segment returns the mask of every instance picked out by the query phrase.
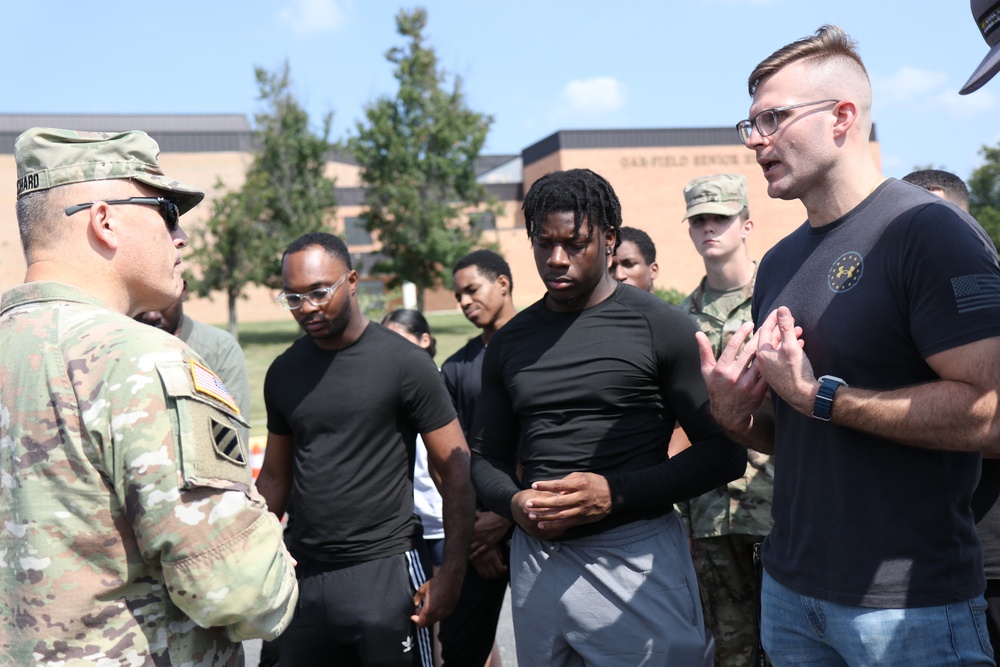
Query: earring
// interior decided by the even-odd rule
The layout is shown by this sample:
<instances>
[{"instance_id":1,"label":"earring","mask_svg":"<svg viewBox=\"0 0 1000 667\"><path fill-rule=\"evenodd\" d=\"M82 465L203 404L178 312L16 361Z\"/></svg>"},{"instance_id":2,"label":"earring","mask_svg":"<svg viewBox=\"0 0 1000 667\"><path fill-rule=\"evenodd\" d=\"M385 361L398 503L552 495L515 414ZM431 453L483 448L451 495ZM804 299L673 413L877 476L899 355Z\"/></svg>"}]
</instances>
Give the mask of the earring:
<instances>
[{"instance_id":1,"label":"earring","mask_svg":"<svg viewBox=\"0 0 1000 667\"><path fill-rule=\"evenodd\" d=\"M606 250L606 254L609 255L610 255L612 251L610 247L607 247Z\"/></svg>"}]
</instances>

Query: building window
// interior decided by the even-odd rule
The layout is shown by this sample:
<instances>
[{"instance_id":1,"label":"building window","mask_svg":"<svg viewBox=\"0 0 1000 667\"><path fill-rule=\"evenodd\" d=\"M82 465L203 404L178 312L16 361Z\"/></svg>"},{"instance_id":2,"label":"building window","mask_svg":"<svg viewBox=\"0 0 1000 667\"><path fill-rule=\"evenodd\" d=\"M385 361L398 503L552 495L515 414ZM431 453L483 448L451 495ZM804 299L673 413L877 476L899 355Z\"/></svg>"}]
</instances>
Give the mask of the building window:
<instances>
[{"instance_id":1,"label":"building window","mask_svg":"<svg viewBox=\"0 0 1000 667\"><path fill-rule=\"evenodd\" d=\"M470 229L480 232L487 231L496 231L496 218L495 213L488 211L470 214Z\"/></svg>"},{"instance_id":2,"label":"building window","mask_svg":"<svg viewBox=\"0 0 1000 667\"><path fill-rule=\"evenodd\" d=\"M346 242L349 245L368 245L372 243L371 233L366 229L364 219L360 217L347 217L344 219Z\"/></svg>"}]
</instances>

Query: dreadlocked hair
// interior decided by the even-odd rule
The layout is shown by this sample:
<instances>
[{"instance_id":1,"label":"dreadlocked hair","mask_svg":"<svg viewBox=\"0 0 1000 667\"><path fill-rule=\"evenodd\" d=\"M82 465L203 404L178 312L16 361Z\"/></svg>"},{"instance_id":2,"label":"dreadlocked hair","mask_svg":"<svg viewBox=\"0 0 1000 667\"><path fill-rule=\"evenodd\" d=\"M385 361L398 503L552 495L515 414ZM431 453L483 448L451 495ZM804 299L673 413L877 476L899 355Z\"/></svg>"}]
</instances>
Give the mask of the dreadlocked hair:
<instances>
[{"instance_id":1,"label":"dreadlocked hair","mask_svg":"<svg viewBox=\"0 0 1000 667\"><path fill-rule=\"evenodd\" d=\"M595 223L601 233L610 229L616 231L615 250L621 242L619 231L622 223L621 204L610 183L601 176L588 169L572 169L572 170L552 172L534 182L525 197L522 207L525 217L525 225L529 240L537 240L541 223L547 213L570 211L574 213L574 235L579 235L585 218L588 225L588 234L592 233Z\"/></svg>"}]
</instances>

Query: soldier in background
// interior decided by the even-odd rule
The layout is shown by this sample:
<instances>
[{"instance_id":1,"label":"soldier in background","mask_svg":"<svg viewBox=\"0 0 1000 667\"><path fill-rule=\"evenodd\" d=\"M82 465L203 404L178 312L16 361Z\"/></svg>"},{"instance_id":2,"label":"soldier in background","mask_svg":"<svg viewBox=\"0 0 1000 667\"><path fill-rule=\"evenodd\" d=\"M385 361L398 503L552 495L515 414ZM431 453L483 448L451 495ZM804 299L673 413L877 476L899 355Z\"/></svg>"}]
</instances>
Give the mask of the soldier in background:
<instances>
[{"instance_id":1,"label":"soldier in background","mask_svg":"<svg viewBox=\"0 0 1000 667\"><path fill-rule=\"evenodd\" d=\"M235 399L241 415L245 421L250 422L250 391L247 369L242 349L236 339L226 331L194 320L183 312L183 304L188 295L188 287L185 279L181 296L174 304L160 310L148 311L135 316L136 320L155 327L177 337L201 355L212 371L218 375ZM239 426L243 442L248 442L249 429Z\"/></svg>"},{"instance_id":2,"label":"soldier in background","mask_svg":"<svg viewBox=\"0 0 1000 667\"><path fill-rule=\"evenodd\" d=\"M246 446L238 440L237 427L243 423L225 386L184 342L131 319L140 312L164 308L178 299L182 289L181 250L188 242L178 220L205 195L164 175L157 163L158 145L143 132L98 133L36 128L23 133L15 143L18 190L17 214L27 266L25 283L3 294L0 312L0 506L7 528L0 532L0 642L4 661L13 664L243 665L242 639L277 636L291 619L297 597L293 562L281 543L281 528L252 486Z\"/></svg>"},{"instance_id":3,"label":"soldier in background","mask_svg":"<svg viewBox=\"0 0 1000 667\"><path fill-rule=\"evenodd\" d=\"M768 456L748 449L749 464L744 476L706 494L677 505L692 541L692 551L706 623L715 638L716 665L724 667L750 666L756 644L756 590L753 566L753 546L767 535L772 523L770 512L773 487L773 467ZM697 178L688 183L684 190L687 209L685 217L695 249L703 257L706 273L698 287L680 305L709 338L717 356L739 326L749 320L756 265L750 258L745 241L754 228L748 209L746 177L736 174L721 174ZM671 455L685 448L689 442L678 427L670 444Z\"/></svg>"}]
</instances>

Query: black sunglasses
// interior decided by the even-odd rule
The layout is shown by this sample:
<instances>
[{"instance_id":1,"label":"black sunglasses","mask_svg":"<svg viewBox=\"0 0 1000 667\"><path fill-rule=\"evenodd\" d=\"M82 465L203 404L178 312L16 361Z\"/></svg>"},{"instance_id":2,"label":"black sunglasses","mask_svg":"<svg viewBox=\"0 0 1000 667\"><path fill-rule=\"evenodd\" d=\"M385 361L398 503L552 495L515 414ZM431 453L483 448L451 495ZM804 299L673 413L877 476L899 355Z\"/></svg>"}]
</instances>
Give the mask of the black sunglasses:
<instances>
[{"instance_id":1,"label":"black sunglasses","mask_svg":"<svg viewBox=\"0 0 1000 667\"><path fill-rule=\"evenodd\" d=\"M116 200L104 200L105 204L112 205L134 204L139 205L155 205L159 207L159 211L164 220L169 231L176 232L179 228L179 219L180 215L178 204L173 200L163 197L133 197L128 199ZM65 214L69 216L93 206L96 202L87 202L65 208Z\"/></svg>"}]
</instances>

